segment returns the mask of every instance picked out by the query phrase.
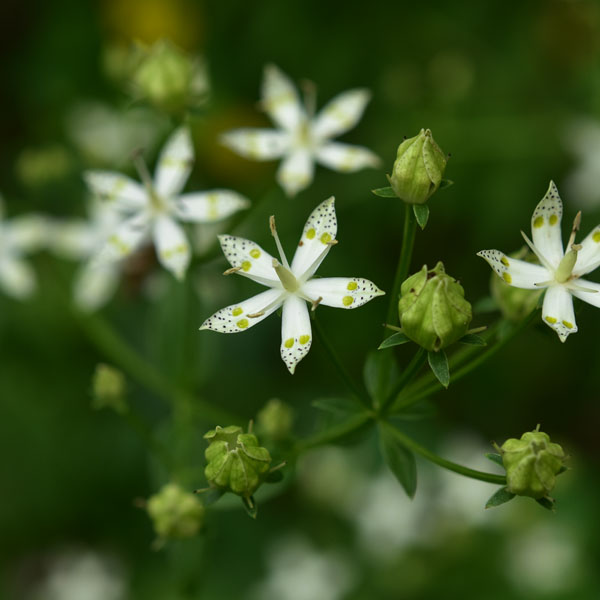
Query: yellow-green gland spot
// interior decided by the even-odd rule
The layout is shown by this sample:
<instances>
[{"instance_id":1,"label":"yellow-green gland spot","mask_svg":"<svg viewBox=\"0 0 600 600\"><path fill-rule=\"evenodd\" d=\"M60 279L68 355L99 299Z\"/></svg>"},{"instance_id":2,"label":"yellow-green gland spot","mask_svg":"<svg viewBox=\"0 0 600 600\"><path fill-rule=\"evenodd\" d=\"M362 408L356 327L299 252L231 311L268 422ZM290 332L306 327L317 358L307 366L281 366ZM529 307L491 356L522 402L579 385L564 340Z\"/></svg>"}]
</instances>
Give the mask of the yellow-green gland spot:
<instances>
[{"instance_id":1,"label":"yellow-green gland spot","mask_svg":"<svg viewBox=\"0 0 600 600\"><path fill-rule=\"evenodd\" d=\"M353 303L354 299L350 296L344 296L342 300L342 302L345 306L349 306Z\"/></svg>"},{"instance_id":2,"label":"yellow-green gland spot","mask_svg":"<svg viewBox=\"0 0 600 600\"><path fill-rule=\"evenodd\" d=\"M512 283L512 279L511 275L507 272L503 272L502 275L502 277L506 283L510 284Z\"/></svg>"},{"instance_id":3,"label":"yellow-green gland spot","mask_svg":"<svg viewBox=\"0 0 600 600\"><path fill-rule=\"evenodd\" d=\"M310 336L305 334L300 336L299 339L300 344L304 345L305 344L310 340Z\"/></svg>"},{"instance_id":4,"label":"yellow-green gland spot","mask_svg":"<svg viewBox=\"0 0 600 600\"><path fill-rule=\"evenodd\" d=\"M573 324L565 320L563 320L562 323L565 327L569 329L573 329Z\"/></svg>"},{"instance_id":5,"label":"yellow-green gland spot","mask_svg":"<svg viewBox=\"0 0 600 600\"><path fill-rule=\"evenodd\" d=\"M240 319L236 324L238 328L243 329L247 328L249 324L248 320L244 318L245 319Z\"/></svg>"},{"instance_id":6,"label":"yellow-green gland spot","mask_svg":"<svg viewBox=\"0 0 600 600\"><path fill-rule=\"evenodd\" d=\"M312 239L314 238L316 234L315 229L312 228L307 231L306 236L308 239Z\"/></svg>"},{"instance_id":7,"label":"yellow-green gland spot","mask_svg":"<svg viewBox=\"0 0 600 600\"><path fill-rule=\"evenodd\" d=\"M293 338L289 338L284 342L284 346L289 349L290 348L294 345L294 340Z\"/></svg>"},{"instance_id":8,"label":"yellow-green gland spot","mask_svg":"<svg viewBox=\"0 0 600 600\"><path fill-rule=\"evenodd\" d=\"M511 266L507 258L503 256L501 259L502 264L507 267Z\"/></svg>"},{"instance_id":9,"label":"yellow-green gland spot","mask_svg":"<svg viewBox=\"0 0 600 600\"><path fill-rule=\"evenodd\" d=\"M243 310L241 307L237 307L232 310L232 315L235 316L239 316L241 313L242 315Z\"/></svg>"},{"instance_id":10,"label":"yellow-green gland spot","mask_svg":"<svg viewBox=\"0 0 600 600\"><path fill-rule=\"evenodd\" d=\"M349 282L347 286L347 290L352 291L356 289L357 289L358 285L357 282L351 281L353 282Z\"/></svg>"},{"instance_id":11,"label":"yellow-green gland spot","mask_svg":"<svg viewBox=\"0 0 600 600\"><path fill-rule=\"evenodd\" d=\"M331 235L327 232L326 232L321 235L320 240L323 244L326 244L330 242L332 238L331 239Z\"/></svg>"},{"instance_id":12,"label":"yellow-green gland spot","mask_svg":"<svg viewBox=\"0 0 600 600\"><path fill-rule=\"evenodd\" d=\"M241 265L242 270L246 272L250 270L251 266L252 266L250 261L243 261Z\"/></svg>"},{"instance_id":13,"label":"yellow-green gland spot","mask_svg":"<svg viewBox=\"0 0 600 600\"><path fill-rule=\"evenodd\" d=\"M558 217L556 214L552 214L549 219L549 223L552 227L553 226L558 222Z\"/></svg>"},{"instance_id":14,"label":"yellow-green gland spot","mask_svg":"<svg viewBox=\"0 0 600 600\"><path fill-rule=\"evenodd\" d=\"M557 321L557 319L553 317L550 316L546 316L545 319L548 323L553 324L555 324Z\"/></svg>"},{"instance_id":15,"label":"yellow-green gland spot","mask_svg":"<svg viewBox=\"0 0 600 600\"><path fill-rule=\"evenodd\" d=\"M261 254L260 250L256 249L252 249L249 254L252 258L257 259L259 258Z\"/></svg>"},{"instance_id":16,"label":"yellow-green gland spot","mask_svg":"<svg viewBox=\"0 0 600 600\"><path fill-rule=\"evenodd\" d=\"M595 232L594 233L592 237L592 238L595 243L600 243L600 230Z\"/></svg>"},{"instance_id":17,"label":"yellow-green gland spot","mask_svg":"<svg viewBox=\"0 0 600 600\"><path fill-rule=\"evenodd\" d=\"M536 218L533 223L533 227L535 228L539 228L543 226L544 222L544 218L541 215L537 217Z\"/></svg>"}]
</instances>

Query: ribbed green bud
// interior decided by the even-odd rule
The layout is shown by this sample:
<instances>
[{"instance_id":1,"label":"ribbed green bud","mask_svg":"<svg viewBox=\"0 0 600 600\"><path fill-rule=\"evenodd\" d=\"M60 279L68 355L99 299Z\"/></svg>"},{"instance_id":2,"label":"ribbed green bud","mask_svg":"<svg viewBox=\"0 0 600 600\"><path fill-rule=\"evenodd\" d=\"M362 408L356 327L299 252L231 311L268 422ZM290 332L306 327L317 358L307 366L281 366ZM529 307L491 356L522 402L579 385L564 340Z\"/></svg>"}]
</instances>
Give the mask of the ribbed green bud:
<instances>
[{"instance_id":1,"label":"ribbed green bud","mask_svg":"<svg viewBox=\"0 0 600 600\"><path fill-rule=\"evenodd\" d=\"M264 480L270 469L271 457L267 449L260 446L255 435L243 432L241 428L236 426L230 426L223 428L218 426L215 430L210 431L203 437L209 441L209 445L205 452L205 456L208 464L205 468L205 476L211 486L248 498L254 493Z\"/></svg>"},{"instance_id":2,"label":"ribbed green bud","mask_svg":"<svg viewBox=\"0 0 600 600\"><path fill-rule=\"evenodd\" d=\"M92 379L92 407L96 409L110 408L123 415L129 409L125 398L126 392L126 382L125 377L121 371L107 364L99 363L97 366Z\"/></svg>"},{"instance_id":3,"label":"ribbed green bud","mask_svg":"<svg viewBox=\"0 0 600 600\"><path fill-rule=\"evenodd\" d=\"M391 186L398 197L409 204L423 204L433 195L440 185L447 162L447 157L435 142L429 129L422 129L418 135L402 142L398 148L397 157L394 163L392 175L389 179Z\"/></svg>"},{"instance_id":4,"label":"ribbed green bud","mask_svg":"<svg viewBox=\"0 0 600 600\"><path fill-rule=\"evenodd\" d=\"M551 443L548 434L538 431L523 433L520 440L513 438L507 440L501 447L502 460L506 473L508 491L514 494L536 498L541 498L547 496L555 486L556 476L563 467L565 455L561 446L555 443Z\"/></svg>"},{"instance_id":5,"label":"ribbed green bud","mask_svg":"<svg viewBox=\"0 0 600 600\"><path fill-rule=\"evenodd\" d=\"M491 280L491 292L505 318L514 322L519 322L530 314L537 305L538 301L544 290L528 290L514 287L505 282L502 278L498 277L496 273L492 273ZM510 254L509 257L529 262L536 263L537 259L533 253L529 252L527 248L524 248L518 252Z\"/></svg>"},{"instance_id":6,"label":"ribbed green bud","mask_svg":"<svg viewBox=\"0 0 600 600\"><path fill-rule=\"evenodd\" d=\"M258 432L274 440L278 440L285 439L291 431L293 419L293 413L291 407L277 398L274 398L269 400L265 406L261 409L257 415L256 428Z\"/></svg>"},{"instance_id":7,"label":"ribbed green bud","mask_svg":"<svg viewBox=\"0 0 600 600\"><path fill-rule=\"evenodd\" d=\"M147 510L158 536L163 539L175 539L192 537L197 534L203 524L204 516L204 507L196 495L185 490L175 483L169 483L161 488L158 493L150 497L147 503Z\"/></svg>"},{"instance_id":8,"label":"ribbed green bud","mask_svg":"<svg viewBox=\"0 0 600 600\"><path fill-rule=\"evenodd\" d=\"M443 263L439 261L433 270L428 270L426 265L418 272L402 282L399 304L399 316L402 329L405 335L429 351L437 351L455 342L466 334L472 318L471 304L464 298L464 288L454 279L445 273Z\"/></svg>"}]
</instances>

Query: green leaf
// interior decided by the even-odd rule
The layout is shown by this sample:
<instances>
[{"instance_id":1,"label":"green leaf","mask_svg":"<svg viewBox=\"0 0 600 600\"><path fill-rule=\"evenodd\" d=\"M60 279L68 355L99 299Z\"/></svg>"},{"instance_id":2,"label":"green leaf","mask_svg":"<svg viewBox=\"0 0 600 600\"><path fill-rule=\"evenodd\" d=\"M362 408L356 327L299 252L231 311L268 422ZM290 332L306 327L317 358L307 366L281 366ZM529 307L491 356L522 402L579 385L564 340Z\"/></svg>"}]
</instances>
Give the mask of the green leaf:
<instances>
[{"instance_id":1,"label":"green leaf","mask_svg":"<svg viewBox=\"0 0 600 600\"><path fill-rule=\"evenodd\" d=\"M319 398L312 401L312 406L320 410L331 413L341 415L350 415L359 412L363 410L360 404L354 400L349 398Z\"/></svg>"},{"instance_id":2,"label":"green leaf","mask_svg":"<svg viewBox=\"0 0 600 600\"><path fill-rule=\"evenodd\" d=\"M428 221L429 215L429 208L427 204L413 204L413 211L417 222L421 229L424 230Z\"/></svg>"},{"instance_id":3,"label":"green leaf","mask_svg":"<svg viewBox=\"0 0 600 600\"><path fill-rule=\"evenodd\" d=\"M432 418L437 414L438 410L437 405L426 399L421 401L417 404L404 408L400 408L399 410L389 417L389 421L393 423L398 422L415 421Z\"/></svg>"},{"instance_id":4,"label":"green leaf","mask_svg":"<svg viewBox=\"0 0 600 600\"><path fill-rule=\"evenodd\" d=\"M506 487L502 487L493 494L488 500L485 506L485 509L499 506L511 500L515 497L515 494L508 491Z\"/></svg>"},{"instance_id":5,"label":"green leaf","mask_svg":"<svg viewBox=\"0 0 600 600\"><path fill-rule=\"evenodd\" d=\"M398 377L398 369L392 353L383 353L374 351L369 354L365 363L364 372L364 380L365 386L371 397L376 403L380 403L385 400L388 395L392 390L395 383Z\"/></svg>"},{"instance_id":6,"label":"green leaf","mask_svg":"<svg viewBox=\"0 0 600 600\"><path fill-rule=\"evenodd\" d=\"M441 190L445 189L453 185L455 183L451 180L447 179L442 179L438 189Z\"/></svg>"},{"instance_id":7,"label":"green leaf","mask_svg":"<svg viewBox=\"0 0 600 600\"><path fill-rule=\"evenodd\" d=\"M409 497L413 498L416 492L417 480L417 476L416 463L414 454L399 442L393 431L384 425L379 427L380 443L382 454L386 463L406 492Z\"/></svg>"},{"instance_id":8,"label":"green leaf","mask_svg":"<svg viewBox=\"0 0 600 600\"><path fill-rule=\"evenodd\" d=\"M379 350L391 347L398 345L404 344L411 341L405 334L401 332L397 332L384 340L377 349Z\"/></svg>"},{"instance_id":9,"label":"green leaf","mask_svg":"<svg viewBox=\"0 0 600 600\"><path fill-rule=\"evenodd\" d=\"M553 512L555 512L556 508L555 507L555 501L553 498L547 497L542 497L544 498L535 499L537 503L544 508Z\"/></svg>"},{"instance_id":10,"label":"green leaf","mask_svg":"<svg viewBox=\"0 0 600 600\"><path fill-rule=\"evenodd\" d=\"M485 340L481 337L477 335L473 334L467 334L459 339L458 342L464 344L478 346L486 346L487 344Z\"/></svg>"},{"instance_id":11,"label":"green leaf","mask_svg":"<svg viewBox=\"0 0 600 600\"><path fill-rule=\"evenodd\" d=\"M488 459L504 468L502 457L500 454L494 453L486 453L485 455Z\"/></svg>"},{"instance_id":12,"label":"green leaf","mask_svg":"<svg viewBox=\"0 0 600 600\"><path fill-rule=\"evenodd\" d=\"M196 492L201 495L201 499L204 506L208 506L215 503L224 495L224 491L216 488L212 488Z\"/></svg>"},{"instance_id":13,"label":"green leaf","mask_svg":"<svg viewBox=\"0 0 600 600\"><path fill-rule=\"evenodd\" d=\"M441 384L446 388L448 388L450 381L450 377L448 361L445 351L441 350L437 352L431 351L428 352L428 361L432 371Z\"/></svg>"},{"instance_id":14,"label":"green leaf","mask_svg":"<svg viewBox=\"0 0 600 600\"><path fill-rule=\"evenodd\" d=\"M256 503L253 497L242 497L242 501L245 509L247 513L251 518L256 519L257 515L258 508Z\"/></svg>"},{"instance_id":15,"label":"green leaf","mask_svg":"<svg viewBox=\"0 0 600 600\"><path fill-rule=\"evenodd\" d=\"M388 186L389 187L385 187L374 189L373 188L372 193L380 197L390 198L392 197L397 198L397 196L392 187Z\"/></svg>"}]
</instances>

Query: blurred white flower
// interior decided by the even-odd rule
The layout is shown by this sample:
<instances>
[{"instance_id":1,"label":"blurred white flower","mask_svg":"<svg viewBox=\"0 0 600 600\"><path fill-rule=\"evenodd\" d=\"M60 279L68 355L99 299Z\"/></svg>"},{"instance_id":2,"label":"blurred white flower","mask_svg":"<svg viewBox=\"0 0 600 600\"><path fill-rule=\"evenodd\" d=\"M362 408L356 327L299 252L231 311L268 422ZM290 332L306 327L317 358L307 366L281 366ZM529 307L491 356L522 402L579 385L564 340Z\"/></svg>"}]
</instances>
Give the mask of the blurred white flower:
<instances>
[{"instance_id":1,"label":"blurred white flower","mask_svg":"<svg viewBox=\"0 0 600 600\"><path fill-rule=\"evenodd\" d=\"M581 118L572 122L566 129L564 139L565 146L574 155L576 162L572 171L565 180L569 197L580 206L594 208L600 207L600 187L598 183L598 174L600 170L600 122L587 118Z\"/></svg>"},{"instance_id":2,"label":"blurred white flower","mask_svg":"<svg viewBox=\"0 0 600 600\"><path fill-rule=\"evenodd\" d=\"M291 80L274 65L267 65L264 72L261 103L262 107L279 129L258 129L244 128L226 132L221 139L223 144L244 157L256 160L283 159L276 179L290 197L310 185L312 181L315 161L336 171L351 172L367 167L377 167L381 160L365 147L338 143L331 140L352 128L358 123L370 98L369 90L353 89L338 95L332 100L315 116L314 94L303 104Z\"/></svg>"},{"instance_id":3,"label":"blurred white flower","mask_svg":"<svg viewBox=\"0 0 600 600\"><path fill-rule=\"evenodd\" d=\"M152 237L156 248L157 256L162 265L179 279L183 279L191 258L191 249L185 233L178 221L197 223L217 221L225 218L249 205L248 200L231 190L214 190L206 192L181 194L192 168L194 155L190 131L184 126L174 132L167 141L159 157L154 181L141 161L137 164L144 186L126 176L115 172L91 170L85 173L84 178L92 191L106 201L112 203L117 211L122 214L124 220L117 226L97 256L98 263L114 262L126 257L143 244L148 237Z\"/></svg>"}]
</instances>

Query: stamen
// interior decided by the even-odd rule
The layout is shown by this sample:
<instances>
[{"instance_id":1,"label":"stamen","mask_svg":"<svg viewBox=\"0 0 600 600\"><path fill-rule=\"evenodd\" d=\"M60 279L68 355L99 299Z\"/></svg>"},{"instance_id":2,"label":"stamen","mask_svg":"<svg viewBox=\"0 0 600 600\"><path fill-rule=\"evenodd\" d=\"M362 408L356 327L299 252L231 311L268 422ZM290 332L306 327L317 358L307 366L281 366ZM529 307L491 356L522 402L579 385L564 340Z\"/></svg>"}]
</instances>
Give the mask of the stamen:
<instances>
[{"instance_id":1,"label":"stamen","mask_svg":"<svg viewBox=\"0 0 600 600\"><path fill-rule=\"evenodd\" d=\"M549 286L552 282L551 280L543 282L535 283L534 284L535 286L540 287L545 287Z\"/></svg>"},{"instance_id":2,"label":"stamen","mask_svg":"<svg viewBox=\"0 0 600 600\"><path fill-rule=\"evenodd\" d=\"M323 298L324 297L320 296L314 301L312 301L311 310L313 312L317 309L318 305L322 302Z\"/></svg>"},{"instance_id":3,"label":"stamen","mask_svg":"<svg viewBox=\"0 0 600 600\"><path fill-rule=\"evenodd\" d=\"M257 318L262 316L265 314L264 310L256 313L245 315L249 318Z\"/></svg>"},{"instance_id":4,"label":"stamen","mask_svg":"<svg viewBox=\"0 0 600 600\"><path fill-rule=\"evenodd\" d=\"M305 283L309 279L310 279L324 258L331 248L333 246L337 244L337 240L331 240L324 245L324 249L322 251L306 270L299 279L301 282Z\"/></svg>"},{"instance_id":5,"label":"stamen","mask_svg":"<svg viewBox=\"0 0 600 600\"><path fill-rule=\"evenodd\" d=\"M304 102L308 119L311 120L313 119L316 113L316 108L317 88L314 82L307 80L303 80L301 83L302 90L304 95Z\"/></svg>"},{"instance_id":6,"label":"stamen","mask_svg":"<svg viewBox=\"0 0 600 600\"><path fill-rule=\"evenodd\" d=\"M556 270L551 265L549 261L542 255L525 233L521 230L521 234L524 239L529 247L532 251L538 258L542 264L544 266L551 271Z\"/></svg>"},{"instance_id":7,"label":"stamen","mask_svg":"<svg viewBox=\"0 0 600 600\"><path fill-rule=\"evenodd\" d=\"M570 282L567 284L569 289L576 291L590 293L596 293L599 291L598 290L587 288Z\"/></svg>"},{"instance_id":8,"label":"stamen","mask_svg":"<svg viewBox=\"0 0 600 600\"><path fill-rule=\"evenodd\" d=\"M290 267L284 252L280 241L277 233L274 214L269 219L269 225L271 233L275 240L277 248L279 252L282 263L289 271Z\"/></svg>"},{"instance_id":9,"label":"stamen","mask_svg":"<svg viewBox=\"0 0 600 600\"><path fill-rule=\"evenodd\" d=\"M139 149L134 152L133 161L134 165L142 181L150 194L153 192L153 188L154 186L153 181L142 155L142 151L143 150Z\"/></svg>"},{"instance_id":10,"label":"stamen","mask_svg":"<svg viewBox=\"0 0 600 600\"><path fill-rule=\"evenodd\" d=\"M573 225L571 233L568 244L567 245L568 248L572 246L574 242L576 234L579 230L581 221L581 211L579 211L575 217L573 223Z\"/></svg>"},{"instance_id":11,"label":"stamen","mask_svg":"<svg viewBox=\"0 0 600 600\"><path fill-rule=\"evenodd\" d=\"M223 272L223 275L230 275L239 271L243 269L242 268L241 266L236 266L238 267L234 267L230 268Z\"/></svg>"}]
</instances>

